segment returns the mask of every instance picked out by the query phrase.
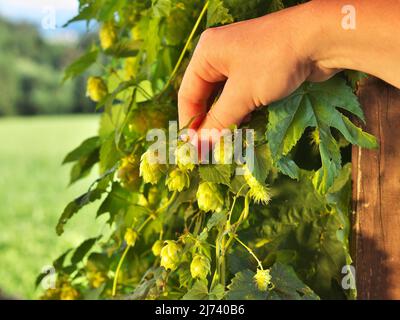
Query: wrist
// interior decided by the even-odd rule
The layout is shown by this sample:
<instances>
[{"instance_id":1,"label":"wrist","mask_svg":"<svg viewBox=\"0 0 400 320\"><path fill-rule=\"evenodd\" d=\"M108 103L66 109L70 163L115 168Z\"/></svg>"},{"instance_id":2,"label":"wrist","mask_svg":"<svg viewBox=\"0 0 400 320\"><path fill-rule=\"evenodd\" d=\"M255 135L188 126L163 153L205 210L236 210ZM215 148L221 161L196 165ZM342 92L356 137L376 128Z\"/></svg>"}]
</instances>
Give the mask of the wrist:
<instances>
[{"instance_id":1,"label":"wrist","mask_svg":"<svg viewBox=\"0 0 400 320\"><path fill-rule=\"evenodd\" d=\"M323 7L325 1L311 1L285 10L286 12L285 22L289 27L288 37L293 50L297 57L302 69L306 71L307 76L312 74L317 69L335 69L340 68L340 55L332 44L334 38L334 34L331 28L331 24L326 23L325 19L331 19Z\"/></svg>"},{"instance_id":2,"label":"wrist","mask_svg":"<svg viewBox=\"0 0 400 320\"><path fill-rule=\"evenodd\" d=\"M354 58L356 56L354 52L357 29L348 28L343 25L345 14L342 9L347 5L347 1L336 1L314 0L307 3L307 9L310 15L309 19L313 30L313 37L310 44L309 58L315 66L324 69L358 69L361 67ZM354 0L354 5L359 1Z\"/></svg>"}]
</instances>

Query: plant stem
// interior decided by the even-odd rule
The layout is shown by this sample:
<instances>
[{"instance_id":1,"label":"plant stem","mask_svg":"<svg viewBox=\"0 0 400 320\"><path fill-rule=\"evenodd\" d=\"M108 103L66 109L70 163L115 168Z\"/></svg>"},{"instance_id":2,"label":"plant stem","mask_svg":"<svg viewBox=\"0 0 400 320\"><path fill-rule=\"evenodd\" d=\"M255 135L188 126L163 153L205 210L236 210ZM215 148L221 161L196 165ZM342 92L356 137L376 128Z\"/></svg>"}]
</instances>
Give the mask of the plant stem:
<instances>
[{"instance_id":1,"label":"plant stem","mask_svg":"<svg viewBox=\"0 0 400 320\"><path fill-rule=\"evenodd\" d=\"M215 271L211 286L215 285L216 280L225 287L226 277L226 263L225 254L232 240L232 235L226 242L226 231L230 229L231 225L231 219L233 210L240 192L245 185L243 185L239 190L238 195L234 196L231 208L228 214L228 219L226 223L225 229L220 230L217 237L216 248L216 271ZM238 220L237 224L240 224L246 211L245 209ZM234 229L236 230L238 226Z\"/></svg>"},{"instance_id":2,"label":"plant stem","mask_svg":"<svg viewBox=\"0 0 400 320\"><path fill-rule=\"evenodd\" d=\"M198 28L200 23L206 12L209 5L209 1L207 1L204 6L192 30L187 41L186 42L184 47L176 64L167 82L161 91L160 95L168 88L176 74L177 73L186 53L191 42Z\"/></svg>"},{"instance_id":3,"label":"plant stem","mask_svg":"<svg viewBox=\"0 0 400 320\"><path fill-rule=\"evenodd\" d=\"M150 215L142 224L137 231L138 233L142 231L142 230L147 224L147 223L151 221L154 217L153 215Z\"/></svg>"},{"instance_id":4,"label":"plant stem","mask_svg":"<svg viewBox=\"0 0 400 320\"><path fill-rule=\"evenodd\" d=\"M117 266L117 267L114 278L112 290L112 296L114 297L116 294L117 287L119 274L120 272L121 267L124 260L131 246L127 246L124 251L121 257Z\"/></svg>"},{"instance_id":5,"label":"plant stem","mask_svg":"<svg viewBox=\"0 0 400 320\"><path fill-rule=\"evenodd\" d=\"M240 195L240 193L242 190L246 185L247 184L243 184L240 188L238 192L233 198L233 200L231 208L228 215L228 219L229 223L230 223L234 207L236 203L237 199Z\"/></svg>"},{"instance_id":6,"label":"plant stem","mask_svg":"<svg viewBox=\"0 0 400 320\"><path fill-rule=\"evenodd\" d=\"M221 241L221 248L220 267L220 282L224 287L225 289L226 275L226 268L225 249L225 235L223 235L223 237Z\"/></svg>"},{"instance_id":7,"label":"plant stem","mask_svg":"<svg viewBox=\"0 0 400 320\"><path fill-rule=\"evenodd\" d=\"M243 221L248 216L249 208L249 193L247 193L245 197L245 206L239 218L238 219L235 223L234 231L233 229L230 233L230 234L229 238L226 244L225 249L226 250L228 249L232 242L240 225Z\"/></svg>"},{"instance_id":8,"label":"plant stem","mask_svg":"<svg viewBox=\"0 0 400 320\"><path fill-rule=\"evenodd\" d=\"M239 239L239 238L235 236L234 239L242 245L253 257L257 262L259 266L260 269L263 270L263 267L261 262L257 257L251 248L250 248Z\"/></svg>"},{"instance_id":9,"label":"plant stem","mask_svg":"<svg viewBox=\"0 0 400 320\"><path fill-rule=\"evenodd\" d=\"M118 263L113 282L112 293L113 298L116 294L118 281L120 270L127 254L131 246L128 245L125 249ZM166 204L162 207L158 209L157 209L155 213L150 215L147 218L141 225L137 230L138 233L142 231L145 226L153 219L155 219L155 215L163 211L169 207L169 206L174 200L176 197L177 193L176 190Z\"/></svg>"},{"instance_id":10,"label":"plant stem","mask_svg":"<svg viewBox=\"0 0 400 320\"><path fill-rule=\"evenodd\" d=\"M164 206L156 210L155 215L156 215L162 212L168 208L172 203L175 199L178 193L177 191L174 191L173 195L171 197Z\"/></svg>"}]
</instances>

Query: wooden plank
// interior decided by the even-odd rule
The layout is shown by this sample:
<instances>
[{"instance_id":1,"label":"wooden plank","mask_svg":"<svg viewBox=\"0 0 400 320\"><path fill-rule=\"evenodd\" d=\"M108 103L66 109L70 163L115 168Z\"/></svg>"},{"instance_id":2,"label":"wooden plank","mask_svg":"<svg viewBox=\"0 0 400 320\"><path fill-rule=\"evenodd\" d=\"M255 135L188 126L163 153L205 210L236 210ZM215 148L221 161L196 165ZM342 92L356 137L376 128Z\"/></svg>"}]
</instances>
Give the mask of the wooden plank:
<instances>
[{"instance_id":1,"label":"wooden plank","mask_svg":"<svg viewBox=\"0 0 400 320\"><path fill-rule=\"evenodd\" d=\"M380 143L380 150L367 150L353 147L353 231L352 246L356 269L356 280L359 299L400 299L400 142L400 91L376 79L371 79L360 85L359 96L366 115L366 125L364 129L377 137Z\"/></svg>"}]
</instances>

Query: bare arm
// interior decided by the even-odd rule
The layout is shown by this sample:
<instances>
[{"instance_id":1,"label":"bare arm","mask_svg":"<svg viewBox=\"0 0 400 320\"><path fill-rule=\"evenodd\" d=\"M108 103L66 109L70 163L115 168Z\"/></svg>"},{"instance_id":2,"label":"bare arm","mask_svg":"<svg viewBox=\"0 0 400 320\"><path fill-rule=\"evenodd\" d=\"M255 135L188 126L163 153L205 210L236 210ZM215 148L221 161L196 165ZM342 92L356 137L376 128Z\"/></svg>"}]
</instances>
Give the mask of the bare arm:
<instances>
[{"instance_id":1,"label":"bare arm","mask_svg":"<svg viewBox=\"0 0 400 320\"><path fill-rule=\"evenodd\" d=\"M207 30L202 36L184 76L178 98L180 126L185 126L194 116L193 128L214 128L221 129L240 122L256 108L287 96L305 81L324 81L342 69L352 69L366 72L382 79L400 88L400 0L353 0L349 2L355 10L355 29L344 29L342 23L345 16L342 9L349 1L337 0L317 0L259 18ZM224 88L218 100L209 111L210 98L223 83Z\"/></svg>"}]
</instances>

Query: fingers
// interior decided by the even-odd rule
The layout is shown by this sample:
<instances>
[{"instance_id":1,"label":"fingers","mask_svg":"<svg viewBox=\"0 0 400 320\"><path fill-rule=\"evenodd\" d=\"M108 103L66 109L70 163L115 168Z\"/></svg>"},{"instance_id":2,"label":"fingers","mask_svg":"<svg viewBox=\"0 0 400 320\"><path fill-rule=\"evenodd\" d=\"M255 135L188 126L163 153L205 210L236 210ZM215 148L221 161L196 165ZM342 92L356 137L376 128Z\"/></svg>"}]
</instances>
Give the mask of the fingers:
<instances>
[{"instance_id":1,"label":"fingers","mask_svg":"<svg viewBox=\"0 0 400 320\"><path fill-rule=\"evenodd\" d=\"M221 48L221 39L217 30L213 29L209 29L203 33L183 78L178 96L179 123L181 128L188 126L192 129L215 129L220 130L228 128L232 125L239 125L246 116L253 110L255 105L249 93L248 82L228 75L228 70L225 59L224 48ZM226 82L222 92L216 103L208 110L210 99L220 85L225 79ZM215 132L211 134L215 136Z\"/></svg>"},{"instance_id":2,"label":"fingers","mask_svg":"<svg viewBox=\"0 0 400 320\"><path fill-rule=\"evenodd\" d=\"M207 111L207 102L213 91L214 84L206 81L199 76L197 74L193 69L195 66L191 67L188 67L185 74L178 94L178 101L179 123L181 128L190 124L190 128L196 129L202 121Z\"/></svg>"},{"instance_id":3,"label":"fingers","mask_svg":"<svg viewBox=\"0 0 400 320\"><path fill-rule=\"evenodd\" d=\"M214 129L221 130L225 128L228 128L233 125L239 125L254 108L252 107L253 103L251 101L247 101L245 93L246 89L241 82L236 81L232 78L228 79L224 88L218 100L211 108L204 119L203 123L201 124L200 129Z\"/></svg>"},{"instance_id":4,"label":"fingers","mask_svg":"<svg viewBox=\"0 0 400 320\"><path fill-rule=\"evenodd\" d=\"M211 51L215 49L214 36L209 35L216 33L209 29L202 35L187 69L185 73L179 90L178 97L179 123L181 128L186 126L192 121L190 128L197 129L207 113L209 99L220 84L220 82L226 79L225 75L220 72L215 61L215 55ZM209 62L213 60L213 63Z\"/></svg>"}]
</instances>

